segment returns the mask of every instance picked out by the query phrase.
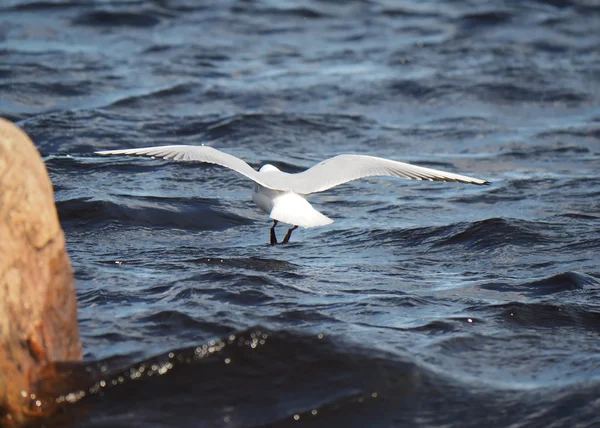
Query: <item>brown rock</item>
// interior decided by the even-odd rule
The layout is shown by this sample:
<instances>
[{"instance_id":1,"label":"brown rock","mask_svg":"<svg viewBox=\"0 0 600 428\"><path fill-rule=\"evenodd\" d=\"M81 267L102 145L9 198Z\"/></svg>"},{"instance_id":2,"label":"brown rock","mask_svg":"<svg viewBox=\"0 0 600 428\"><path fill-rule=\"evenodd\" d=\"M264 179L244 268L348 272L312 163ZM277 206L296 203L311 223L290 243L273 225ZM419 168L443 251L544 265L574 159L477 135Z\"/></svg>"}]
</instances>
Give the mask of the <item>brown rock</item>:
<instances>
[{"instance_id":1,"label":"brown rock","mask_svg":"<svg viewBox=\"0 0 600 428\"><path fill-rule=\"evenodd\" d=\"M12 123L0 118L0 425L9 425L22 422L33 416L44 415L53 409L53 399L44 399L42 391L47 390L54 373L53 362L78 360L82 358L77 321L77 312L74 279L65 246L65 241L54 204L53 189L40 155L27 135Z\"/></svg>"}]
</instances>

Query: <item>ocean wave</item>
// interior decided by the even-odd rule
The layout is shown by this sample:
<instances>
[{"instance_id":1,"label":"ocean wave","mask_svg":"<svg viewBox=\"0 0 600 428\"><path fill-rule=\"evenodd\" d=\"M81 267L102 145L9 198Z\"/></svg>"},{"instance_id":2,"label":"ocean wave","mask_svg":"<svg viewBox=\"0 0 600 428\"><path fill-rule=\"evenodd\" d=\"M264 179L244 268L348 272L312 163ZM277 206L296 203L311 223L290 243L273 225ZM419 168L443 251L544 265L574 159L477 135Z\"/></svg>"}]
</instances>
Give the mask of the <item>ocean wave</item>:
<instances>
[{"instance_id":1,"label":"ocean wave","mask_svg":"<svg viewBox=\"0 0 600 428\"><path fill-rule=\"evenodd\" d=\"M475 250L483 251L505 245L530 247L542 243L548 242L548 239L540 231L540 227L534 222L522 220L506 218L492 218L463 225L454 225L448 232L441 234L441 238L436 240L434 247L440 247L460 245Z\"/></svg>"},{"instance_id":2,"label":"ocean wave","mask_svg":"<svg viewBox=\"0 0 600 428\"><path fill-rule=\"evenodd\" d=\"M183 426L194 425L251 427L259 425L282 428L304 422L320 428L335 425L381 427L390 425L437 426L455 422L460 414L469 418L461 420L461 426L478 426L483 419L491 427L523 422L544 424L558 420L591 424L598 419L597 412L590 412L600 383L592 380L573 388L494 388L463 377L437 372L428 364L411 361L408 355L404 357L330 338L326 334L304 335L284 331L272 332L259 326L187 348L176 349L145 360L126 363L121 357L65 367L71 374L70 381L77 392L69 404L65 399L68 389L57 398L64 408L54 419L45 422L47 426L58 426L66 420L94 421L94 426L113 426L124 421L128 414L137 423L165 426ZM549 401L570 404L568 413L550 405ZM571 404L580 409L575 417ZM444 404L449 411L438 411ZM469 349L459 344L462 353Z\"/></svg>"},{"instance_id":3,"label":"ocean wave","mask_svg":"<svg viewBox=\"0 0 600 428\"><path fill-rule=\"evenodd\" d=\"M600 308L587 305L569 303L531 302L511 302L495 305L488 305L484 307L472 307L471 310L481 313L486 313L518 327L531 328L558 329L568 327L577 327L594 332L600 328Z\"/></svg>"},{"instance_id":4,"label":"ocean wave","mask_svg":"<svg viewBox=\"0 0 600 428\"><path fill-rule=\"evenodd\" d=\"M131 225L175 228L189 230L221 230L244 224L250 224L252 220L218 210L219 203L214 200L203 198L187 198L183 199L150 197L140 198L129 197L118 202L111 200L102 200L85 197L57 202L57 209L61 222L85 224L89 226L117 222L123 225Z\"/></svg>"},{"instance_id":5,"label":"ocean wave","mask_svg":"<svg viewBox=\"0 0 600 428\"><path fill-rule=\"evenodd\" d=\"M499 291L518 292L519 294L528 295L532 297L568 291L590 289L600 289L600 279L593 276L577 272L565 272L558 274L549 276L545 278L518 284L494 283L488 283L480 285L480 288Z\"/></svg>"}]
</instances>

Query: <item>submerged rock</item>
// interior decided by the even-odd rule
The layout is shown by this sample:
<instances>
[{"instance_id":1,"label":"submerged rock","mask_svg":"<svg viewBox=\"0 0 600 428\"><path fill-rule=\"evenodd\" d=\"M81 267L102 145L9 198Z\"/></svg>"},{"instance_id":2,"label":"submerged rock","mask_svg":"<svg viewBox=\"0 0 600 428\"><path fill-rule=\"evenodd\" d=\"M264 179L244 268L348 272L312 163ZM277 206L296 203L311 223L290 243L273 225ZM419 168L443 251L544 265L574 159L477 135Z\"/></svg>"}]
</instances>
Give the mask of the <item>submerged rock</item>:
<instances>
[{"instance_id":1,"label":"submerged rock","mask_svg":"<svg viewBox=\"0 0 600 428\"><path fill-rule=\"evenodd\" d=\"M74 278L66 250L64 234L60 227L54 202L52 185L38 151L26 134L12 123L0 118L0 425L24 422L31 417L47 415L53 408L53 400L44 400L43 395L55 378L53 362L81 360L82 354L77 322L77 311Z\"/></svg>"}]
</instances>

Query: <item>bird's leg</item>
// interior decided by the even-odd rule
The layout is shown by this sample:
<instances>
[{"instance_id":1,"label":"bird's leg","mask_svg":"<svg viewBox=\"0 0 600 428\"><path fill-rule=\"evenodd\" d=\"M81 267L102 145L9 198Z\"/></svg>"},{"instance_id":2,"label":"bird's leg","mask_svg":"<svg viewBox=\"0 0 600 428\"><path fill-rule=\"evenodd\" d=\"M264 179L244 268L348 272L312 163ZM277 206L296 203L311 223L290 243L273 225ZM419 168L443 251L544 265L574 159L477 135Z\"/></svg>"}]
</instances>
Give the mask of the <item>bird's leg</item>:
<instances>
[{"instance_id":1,"label":"bird's leg","mask_svg":"<svg viewBox=\"0 0 600 428\"><path fill-rule=\"evenodd\" d=\"M299 227L296 224L294 227L289 229L282 242L280 243L285 244L287 244L288 243L290 238L293 231Z\"/></svg>"},{"instance_id":2,"label":"bird's leg","mask_svg":"<svg viewBox=\"0 0 600 428\"><path fill-rule=\"evenodd\" d=\"M270 243L271 245L275 245L279 242L277 242L277 238L275 232L275 227L278 223L277 219L276 221L275 219L273 225L270 229Z\"/></svg>"}]
</instances>

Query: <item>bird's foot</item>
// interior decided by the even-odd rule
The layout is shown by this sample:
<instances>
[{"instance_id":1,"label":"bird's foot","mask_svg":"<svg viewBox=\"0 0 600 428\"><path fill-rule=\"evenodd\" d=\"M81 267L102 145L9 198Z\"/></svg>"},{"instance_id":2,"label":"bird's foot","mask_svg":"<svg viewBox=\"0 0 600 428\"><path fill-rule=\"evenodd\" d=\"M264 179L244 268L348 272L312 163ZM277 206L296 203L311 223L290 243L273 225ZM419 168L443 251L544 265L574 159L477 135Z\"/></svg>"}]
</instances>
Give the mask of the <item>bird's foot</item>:
<instances>
[{"instance_id":1,"label":"bird's foot","mask_svg":"<svg viewBox=\"0 0 600 428\"><path fill-rule=\"evenodd\" d=\"M289 229L282 242L280 243L285 244L287 244L288 243L290 238L293 231L299 227L297 225L292 228Z\"/></svg>"},{"instance_id":2,"label":"bird's foot","mask_svg":"<svg viewBox=\"0 0 600 428\"><path fill-rule=\"evenodd\" d=\"M275 226L277 225L278 221L276 220L275 219L273 225L270 229L270 245L273 245L271 246L278 244L277 239L275 232Z\"/></svg>"}]
</instances>

